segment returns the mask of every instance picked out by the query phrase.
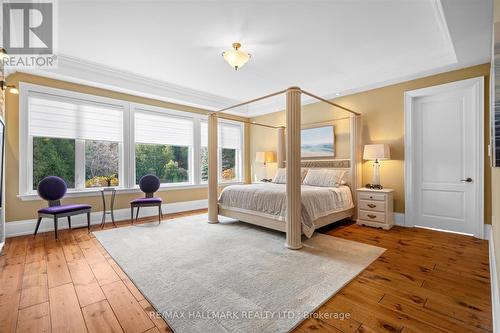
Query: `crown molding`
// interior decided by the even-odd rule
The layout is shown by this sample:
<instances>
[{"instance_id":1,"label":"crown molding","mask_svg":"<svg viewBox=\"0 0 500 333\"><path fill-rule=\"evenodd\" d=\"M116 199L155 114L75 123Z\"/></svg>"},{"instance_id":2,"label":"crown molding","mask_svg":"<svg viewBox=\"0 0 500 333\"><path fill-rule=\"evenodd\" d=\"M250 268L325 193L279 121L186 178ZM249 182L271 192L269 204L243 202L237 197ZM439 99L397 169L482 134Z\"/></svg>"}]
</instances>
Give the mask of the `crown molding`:
<instances>
[{"instance_id":1,"label":"crown molding","mask_svg":"<svg viewBox=\"0 0 500 333\"><path fill-rule=\"evenodd\" d=\"M451 36L445 15L442 4L442 0L435 0L431 2L434 10L435 17L439 27L443 41L445 44L448 52L451 58L451 63L458 63L458 59L454 45Z\"/></svg>"},{"instance_id":2,"label":"crown molding","mask_svg":"<svg viewBox=\"0 0 500 333\"><path fill-rule=\"evenodd\" d=\"M150 78L137 74L62 54L57 56L58 62L57 67L53 69L28 69L24 68L16 71L65 81L129 94L159 100L200 108L212 111L218 110L239 103L240 101L208 93L167 82ZM247 116L246 112L247 108L240 108L232 114Z\"/></svg>"},{"instance_id":3,"label":"crown molding","mask_svg":"<svg viewBox=\"0 0 500 333\"><path fill-rule=\"evenodd\" d=\"M241 101L185 87L169 82L154 79L128 71L122 70L66 55L60 54L58 58L58 67L53 69L39 69L35 70L21 69L17 71L67 81L120 92L143 97L186 105L214 111L240 103ZM344 96L403 82L441 73L478 64L459 64L442 5L442 0L432 0L431 3L449 61L449 65L418 73L397 77L393 79L385 80L359 87L342 90L340 96ZM257 105L250 105L231 110L228 113L245 117L254 117L270 113L277 112L274 101ZM332 99L340 97L337 93L322 94L323 98ZM315 99L304 96L302 101L303 105L314 103ZM482 63L490 61L485 59Z\"/></svg>"},{"instance_id":4,"label":"crown molding","mask_svg":"<svg viewBox=\"0 0 500 333\"><path fill-rule=\"evenodd\" d=\"M437 22L449 61L448 65L417 73L396 77L392 79L380 81L354 88L350 88L342 90L339 96L339 92L330 93L322 95L322 97L329 100L366 91L400 83L442 73L453 70L464 68L489 62L489 58L483 61L467 64L459 64L455 48L451 36L442 5L442 0L432 0L431 3L434 10L435 18ZM278 111L273 109L274 105L270 103L262 103L257 107L250 105L247 112L247 117L254 117L271 113ZM302 98L302 105L306 105L318 102L316 99L309 97Z\"/></svg>"},{"instance_id":5,"label":"crown molding","mask_svg":"<svg viewBox=\"0 0 500 333\"><path fill-rule=\"evenodd\" d=\"M431 70L387 80L382 81L360 87L344 90L339 96L337 93L323 94L320 96L328 100L332 100L367 91L385 87L419 79L452 71L489 63L490 59L485 59L477 62L458 64L454 64L438 68ZM249 108L246 116L251 118L285 110L284 105L281 110L276 110L274 105L269 104L265 104L258 108ZM302 99L302 106L319 102L315 99L308 97ZM307 90L309 89L303 88Z\"/></svg>"}]
</instances>

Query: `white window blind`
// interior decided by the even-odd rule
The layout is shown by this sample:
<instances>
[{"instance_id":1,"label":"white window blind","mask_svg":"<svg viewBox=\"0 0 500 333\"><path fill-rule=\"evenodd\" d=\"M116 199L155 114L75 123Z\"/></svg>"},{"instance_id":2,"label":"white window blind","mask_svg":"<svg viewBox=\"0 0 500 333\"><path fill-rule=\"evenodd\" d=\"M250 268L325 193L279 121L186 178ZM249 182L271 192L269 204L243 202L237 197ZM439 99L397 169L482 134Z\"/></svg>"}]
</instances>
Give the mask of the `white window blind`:
<instances>
[{"instance_id":1,"label":"white window blind","mask_svg":"<svg viewBox=\"0 0 500 333\"><path fill-rule=\"evenodd\" d=\"M201 147L208 147L208 123L205 121L201 121L200 124Z\"/></svg>"},{"instance_id":2,"label":"white window blind","mask_svg":"<svg viewBox=\"0 0 500 333\"><path fill-rule=\"evenodd\" d=\"M219 123L218 142L219 147L233 149L240 149L241 143L241 126L237 125L230 124L224 123ZM208 125L206 121L201 121L200 123L201 129L200 133L201 137L201 147L208 146Z\"/></svg>"},{"instance_id":3,"label":"white window blind","mask_svg":"<svg viewBox=\"0 0 500 333\"><path fill-rule=\"evenodd\" d=\"M219 144L222 148L235 149L240 149L241 143L241 126L229 124L220 124L220 129L219 134L220 132Z\"/></svg>"},{"instance_id":4,"label":"white window blind","mask_svg":"<svg viewBox=\"0 0 500 333\"><path fill-rule=\"evenodd\" d=\"M181 117L155 112L139 111L135 110L135 143L152 144L160 144L180 146L192 146L193 142L193 122L192 118Z\"/></svg>"},{"instance_id":5,"label":"white window blind","mask_svg":"<svg viewBox=\"0 0 500 333\"><path fill-rule=\"evenodd\" d=\"M34 94L28 97L29 119L29 135L33 136L77 139L120 142L123 140L123 112L122 108L100 103L86 102L82 100L60 97L55 98L48 95L40 94Z\"/></svg>"}]
</instances>

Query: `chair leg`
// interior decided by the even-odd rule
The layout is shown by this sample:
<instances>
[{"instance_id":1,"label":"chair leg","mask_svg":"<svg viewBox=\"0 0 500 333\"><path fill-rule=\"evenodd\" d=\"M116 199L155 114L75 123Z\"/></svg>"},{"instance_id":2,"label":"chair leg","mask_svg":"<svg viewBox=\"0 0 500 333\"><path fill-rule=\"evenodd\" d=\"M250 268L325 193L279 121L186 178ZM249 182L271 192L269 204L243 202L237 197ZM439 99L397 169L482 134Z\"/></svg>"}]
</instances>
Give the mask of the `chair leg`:
<instances>
[{"instance_id":1,"label":"chair leg","mask_svg":"<svg viewBox=\"0 0 500 333\"><path fill-rule=\"evenodd\" d=\"M71 216L69 216L67 217L68 221L69 229L73 228L71 226Z\"/></svg>"},{"instance_id":2,"label":"chair leg","mask_svg":"<svg viewBox=\"0 0 500 333\"><path fill-rule=\"evenodd\" d=\"M88 228L88 232L90 232L90 212L87 212L87 220Z\"/></svg>"},{"instance_id":3,"label":"chair leg","mask_svg":"<svg viewBox=\"0 0 500 333\"><path fill-rule=\"evenodd\" d=\"M159 221L159 225L161 222L161 214L162 216L161 211L161 205L158 206Z\"/></svg>"},{"instance_id":4,"label":"chair leg","mask_svg":"<svg viewBox=\"0 0 500 333\"><path fill-rule=\"evenodd\" d=\"M55 215L54 218L54 224L55 238L57 241L58 237L58 219Z\"/></svg>"},{"instance_id":5,"label":"chair leg","mask_svg":"<svg viewBox=\"0 0 500 333\"><path fill-rule=\"evenodd\" d=\"M135 207L131 206L131 222L133 225L134 221L133 216L134 212L134 208Z\"/></svg>"},{"instance_id":6,"label":"chair leg","mask_svg":"<svg viewBox=\"0 0 500 333\"><path fill-rule=\"evenodd\" d=\"M37 223L33 237L34 239L35 237L36 236L40 225L42 220L42 217L38 217L38 219Z\"/></svg>"},{"instance_id":7,"label":"chair leg","mask_svg":"<svg viewBox=\"0 0 500 333\"><path fill-rule=\"evenodd\" d=\"M116 226L114 217L114 213L112 209L111 212L111 216L112 222L114 226L115 228Z\"/></svg>"},{"instance_id":8,"label":"chair leg","mask_svg":"<svg viewBox=\"0 0 500 333\"><path fill-rule=\"evenodd\" d=\"M101 221L101 230L105 225L105 220L106 212L103 212L102 218Z\"/></svg>"},{"instance_id":9,"label":"chair leg","mask_svg":"<svg viewBox=\"0 0 500 333\"><path fill-rule=\"evenodd\" d=\"M140 206L138 206L137 209L136 214L136 218L135 219L137 223L139 212Z\"/></svg>"}]
</instances>

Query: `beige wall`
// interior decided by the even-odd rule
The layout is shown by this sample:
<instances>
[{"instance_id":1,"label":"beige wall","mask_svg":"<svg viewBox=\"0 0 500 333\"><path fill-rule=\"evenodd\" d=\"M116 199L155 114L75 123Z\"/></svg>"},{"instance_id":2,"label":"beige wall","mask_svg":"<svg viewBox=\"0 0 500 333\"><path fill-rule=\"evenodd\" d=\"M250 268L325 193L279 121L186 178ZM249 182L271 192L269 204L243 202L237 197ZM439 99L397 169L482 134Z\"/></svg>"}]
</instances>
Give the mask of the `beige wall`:
<instances>
[{"instance_id":1,"label":"beige wall","mask_svg":"<svg viewBox=\"0 0 500 333\"><path fill-rule=\"evenodd\" d=\"M36 210L47 205L43 200L23 201L17 197L19 190L19 96L8 93L6 97L6 180L6 221L10 222L19 220L32 219L36 217ZM206 110L145 98L92 87L20 73L16 73L8 77L8 83L18 85L19 81L63 89L144 104L190 112L206 114ZM207 188L198 188L196 189L183 189L158 192L158 196L167 203L207 199ZM72 198L64 199L64 203L84 203L92 205L95 211L102 211L102 204L100 196ZM129 201L141 195L138 193L116 195L115 209L129 208ZM244 156L248 161L248 152L244 150Z\"/></svg>"},{"instance_id":2,"label":"beige wall","mask_svg":"<svg viewBox=\"0 0 500 333\"><path fill-rule=\"evenodd\" d=\"M390 145L391 151L391 160L381 162L381 181L384 186L395 190L395 212L404 213L404 92L407 91L474 77L485 76L485 105L489 106L489 83L490 63L476 66L397 84L337 98L335 102L358 112L362 113L363 131L363 144L376 143L386 143ZM253 178L258 168L254 162L255 151L266 150L276 150L276 135L274 130L252 126L250 147L252 162ZM342 117L346 115L345 111L335 111L323 103L317 103L312 105L304 106L302 114L302 123L306 123L326 121L336 117ZM349 134L348 121L339 121L336 130L336 148L338 152L337 158L350 157L346 148ZM491 223L491 192L489 159L485 163L485 223ZM251 119L259 122L280 125L284 125L284 112L278 112ZM370 182L372 174L371 162L366 161L363 165L363 184ZM488 142L489 124L489 107L485 107L485 142ZM487 150L485 146L485 154L487 157Z\"/></svg>"},{"instance_id":3,"label":"beige wall","mask_svg":"<svg viewBox=\"0 0 500 333\"><path fill-rule=\"evenodd\" d=\"M261 151L276 151L277 137L277 130L260 126L250 125L250 155L251 161L252 179L256 180L263 178L265 174L269 178L273 177L277 167L277 163L271 163L267 166L267 170L259 163L255 163L255 153ZM325 104L311 104L302 108L302 122L303 126L310 124L317 124L335 118L342 118L347 116L347 112L339 114L339 112L333 113L332 108ZM335 135L335 155L337 159L349 158L349 138L350 134L349 129L349 119L344 119L333 122ZM285 112L276 112L252 119L265 124L270 124L278 126L285 126Z\"/></svg>"},{"instance_id":4,"label":"beige wall","mask_svg":"<svg viewBox=\"0 0 500 333\"><path fill-rule=\"evenodd\" d=\"M498 273L500 273L500 167L495 168L491 168L492 207L492 235L493 241L495 245L495 257L496 261L497 281L498 285L500 285L500 276ZM500 0L494 0L494 22L500 22Z\"/></svg>"}]
</instances>

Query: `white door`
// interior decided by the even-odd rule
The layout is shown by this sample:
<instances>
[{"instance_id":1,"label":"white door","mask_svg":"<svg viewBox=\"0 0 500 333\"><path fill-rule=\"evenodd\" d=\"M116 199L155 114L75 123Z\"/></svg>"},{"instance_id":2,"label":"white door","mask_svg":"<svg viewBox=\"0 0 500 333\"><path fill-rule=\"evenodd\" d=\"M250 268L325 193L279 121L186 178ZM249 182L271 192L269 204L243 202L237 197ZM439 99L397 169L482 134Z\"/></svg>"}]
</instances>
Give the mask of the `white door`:
<instances>
[{"instance_id":1,"label":"white door","mask_svg":"<svg viewBox=\"0 0 500 333\"><path fill-rule=\"evenodd\" d=\"M482 198L483 148L483 77L407 92L406 97L405 119L406 127L406 195L409 212L406 217L411 219L410 223L419 226L469 234L482 238L483 218Z\"/></svg>"}]
</instances>

